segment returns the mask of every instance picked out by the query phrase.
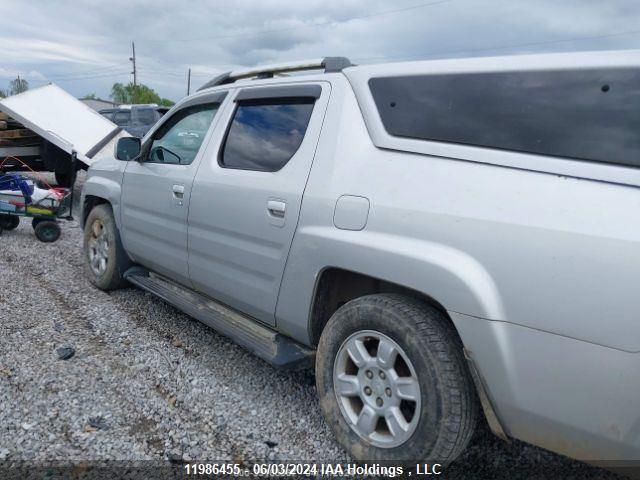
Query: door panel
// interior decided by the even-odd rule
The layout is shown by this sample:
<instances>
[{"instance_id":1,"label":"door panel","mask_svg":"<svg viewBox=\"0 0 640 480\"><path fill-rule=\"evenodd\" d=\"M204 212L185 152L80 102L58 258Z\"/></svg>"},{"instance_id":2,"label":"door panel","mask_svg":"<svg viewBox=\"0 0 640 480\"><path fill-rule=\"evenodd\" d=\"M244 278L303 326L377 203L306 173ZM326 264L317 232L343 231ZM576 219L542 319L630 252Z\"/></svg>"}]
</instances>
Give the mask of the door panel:
<instances>
[{"instance_id":1,"label":"door panel","mask_svg":"<svg viewBox=\"0 0 640 480\"><path fill-rule=\"evenodd\" d=\"M203 149L220 103L210 102L188 106L173 113L154 133L145 143L141 157L144 161L129 161L125 171L122 189L122 204L121 215L123 243L133 260L154 271L167 276L189 287L187 256L187 218L193 180Z\"/></svg>"},{"instance_id":2,"label":"door panel","mask_svg":"<svg viewBox=\"0 0 640 480\"><path fill-rule=\"evenodd\" d=\"M169 276L182 283L188 283L187 252L187 214L192 182L195 171L195 165L170 165L130 161L125 172L123 184L121 219L123 228L123 242L131 257L137 262L156 272ZM182 199L174 191L174 187L183 187Z\"/></svg>"},{"instance_id":3,"label":"door panel","mask_svg":"<svg viewBox=\"0 0 640 480\"><path fill-rule=\"evenodd\" d=\"M275 324L275 310L282 274L296 227L303 193L311 167L330 92L330 84L322 82L318 97L311 100L312 107L307 109L309 99L299 101L288 99L289 103L272 98L262 101L253 94L250 101L240 100L229 110L228 128L219 130L204 156L193 185L189 213L189 272L194 288L268 324ZM288 161L277 152L291 151L297 148ZM291 127L307 120L306 130ZM267 95L271 87L257 87ZM255 89L244 88L240 93Z\"/></svg>"}]
</instances>

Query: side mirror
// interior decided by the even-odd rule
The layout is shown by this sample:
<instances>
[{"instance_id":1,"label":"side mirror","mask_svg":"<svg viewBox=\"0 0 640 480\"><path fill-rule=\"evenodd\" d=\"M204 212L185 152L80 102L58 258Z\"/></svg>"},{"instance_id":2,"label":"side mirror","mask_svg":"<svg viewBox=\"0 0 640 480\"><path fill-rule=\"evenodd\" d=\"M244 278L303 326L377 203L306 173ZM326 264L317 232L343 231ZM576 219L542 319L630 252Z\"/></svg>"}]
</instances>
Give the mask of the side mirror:
<instances>
[{"instance_id":1,"label":"side mirror","mask_svg":"<svg viewBox=\"0 0 640 480\"><path fill-rule=\"evenodd\" d=\"M141 151L141 139L136 137L124 137L119 139L117 143L115 155L116 159L125 161L135 159L140 155Z\"/></svg>"}]
</instances>

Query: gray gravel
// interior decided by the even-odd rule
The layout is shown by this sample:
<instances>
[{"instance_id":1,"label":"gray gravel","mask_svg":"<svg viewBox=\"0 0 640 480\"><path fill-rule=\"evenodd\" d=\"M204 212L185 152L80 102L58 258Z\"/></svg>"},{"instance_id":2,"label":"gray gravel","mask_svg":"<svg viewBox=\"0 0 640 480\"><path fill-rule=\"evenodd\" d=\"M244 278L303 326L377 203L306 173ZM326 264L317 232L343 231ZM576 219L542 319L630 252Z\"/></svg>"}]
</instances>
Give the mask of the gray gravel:
<instances>
[{"instance_id":1,"label":"gray gravel","mask_svg":"<svg viewBox=\"0 0 640 480\"><path fill-rule=\"evenodd\" d=\"M38 462L120 460L151 460L166 461L167 457L204 460L225 460L251 463L261 460L349 461L348 457L337 443L322 419L316 400L313 374L309 372L281 373L211 330L150 295L131 288L108 294L93 288L82 273L81 232L76 222L62 222L63 237L53 245L37 242L29 223L23 221L17 230L0 235L0 339L0 462L29 461ZM519 442L506 445L482 427L462 459L451 467L446 478L495 478L504 473L504 478L598 478L618 478L614 475ZM60 360L56 349L71 347L76 351L69 360Z\"/></svg>"}]
</instances>

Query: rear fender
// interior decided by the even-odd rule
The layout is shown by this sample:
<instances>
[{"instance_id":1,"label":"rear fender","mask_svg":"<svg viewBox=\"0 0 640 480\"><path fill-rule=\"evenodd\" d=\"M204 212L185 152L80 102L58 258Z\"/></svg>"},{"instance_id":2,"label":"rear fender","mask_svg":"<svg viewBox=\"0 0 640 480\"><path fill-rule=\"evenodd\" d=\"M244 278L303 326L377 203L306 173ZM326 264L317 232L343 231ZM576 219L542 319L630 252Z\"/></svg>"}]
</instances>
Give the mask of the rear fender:
<instances>
[{"instance_id":1,"label":"rear fender","mask_svg":"<svg viewBox=\"0 0 640 480\"><path fill-rule=\"evenodd\" d=\"M286 269L278 304L277 317L279 328L301 341L309 341L308 325L301 325L300 318L311 318L311 312L317 280L324 269L334 267L373 277L417 291L437 300L447 310L457 312L468 312L481 318L504 319L504 307L496 285L492 277L478 261L466 253L446 245L422 240L391 235L386 233L365 231L351 232L330 227L303 227L296 234L290 258L295 258L297 262L289 262Z\"/></svg>"}]
</instances>

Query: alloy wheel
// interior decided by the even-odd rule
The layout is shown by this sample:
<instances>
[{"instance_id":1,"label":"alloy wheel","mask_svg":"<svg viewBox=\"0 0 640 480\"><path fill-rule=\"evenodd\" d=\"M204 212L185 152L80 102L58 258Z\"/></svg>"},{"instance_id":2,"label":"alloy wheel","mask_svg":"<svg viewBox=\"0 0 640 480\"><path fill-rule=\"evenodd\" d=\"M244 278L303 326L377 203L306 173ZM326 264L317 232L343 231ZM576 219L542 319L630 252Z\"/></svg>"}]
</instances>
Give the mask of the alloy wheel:
<instances>
[{"instance_id":1,"label":"alloy wheel","mask_svg":"<svg viewBox=\"0 0 640 480\"><path fill-rule=\"evenodd\" d=\"M420 386L416 372L407 355L395 340L377 331L366 330L354 333L343 342L337 354L333 373L334 389L341 412L354 432L375 446L383 448L391 448L399 446L408 440L416 429L420 415Z\"/></svg>"}]
</instances>

